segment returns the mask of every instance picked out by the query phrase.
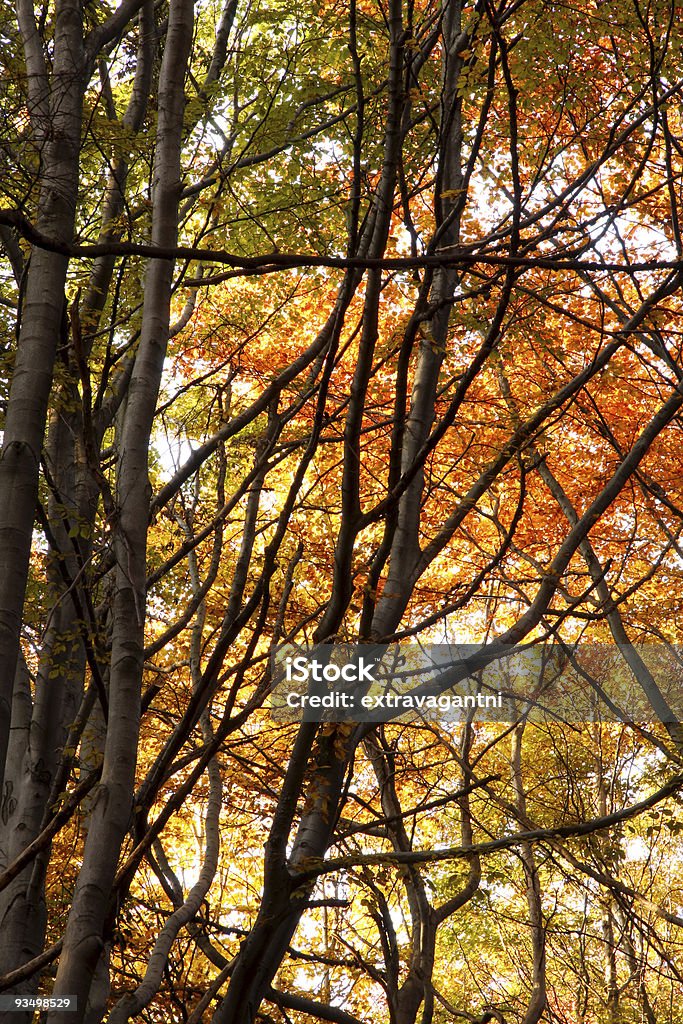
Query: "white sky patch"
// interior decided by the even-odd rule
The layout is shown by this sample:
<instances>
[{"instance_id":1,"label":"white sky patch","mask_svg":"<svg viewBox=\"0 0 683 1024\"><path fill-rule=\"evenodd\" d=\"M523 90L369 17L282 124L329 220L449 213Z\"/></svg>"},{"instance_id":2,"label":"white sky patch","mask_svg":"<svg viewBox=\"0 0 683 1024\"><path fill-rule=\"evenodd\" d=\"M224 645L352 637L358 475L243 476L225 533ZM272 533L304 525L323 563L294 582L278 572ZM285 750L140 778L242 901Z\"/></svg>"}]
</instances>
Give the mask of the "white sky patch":
<instances>
[{"instance_id":1,"label":"white sky patch","mask_svg":"<svg viewBox=\"0 0 683 1024\"><path fill-rule=\"evenodd\" d=\"M192 454L195 448L190 440L186 437L170 436L165 430L159 430L153 434L153 446L164 472L170 476L174 475Z\"/></svg>"}]
</instances>

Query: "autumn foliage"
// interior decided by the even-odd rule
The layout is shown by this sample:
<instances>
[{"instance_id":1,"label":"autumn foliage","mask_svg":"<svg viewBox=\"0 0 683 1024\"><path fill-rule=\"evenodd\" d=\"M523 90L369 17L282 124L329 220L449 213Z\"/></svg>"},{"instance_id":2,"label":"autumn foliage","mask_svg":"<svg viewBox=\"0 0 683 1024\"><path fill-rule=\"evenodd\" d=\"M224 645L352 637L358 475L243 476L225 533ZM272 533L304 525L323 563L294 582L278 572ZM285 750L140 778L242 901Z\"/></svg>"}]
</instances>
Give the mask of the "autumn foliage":
<instances>
[{"instance_id":1,"label":"autumn foliage","mask_svg":"<svg viewBox=\"0 0 683 1024\"><path fill-rule=\"evenodd\" d=\"M20 0L1 31L0 380L0 994L27 1002L0 1012L1 1024L32 1020L35 996L77 997L70 1024L214 1020L215 1024L444 1024L456 1020L510 1024L677 1024L681 999L683 726L652 665L679 663L682 618L683 438L682 11L664 0L562 4L540 0L353 0L342 2L138 0L36 5ZM283 722L270 712L274 652L284 644L387 644L473 644L472 674L523 644L569 663L576 647L592 652L586 686L605 675L637 690L646 712L506 721ZM68 1019L55 1003L43 1009L47 1024Z\"/></svg>"}]
</instances>

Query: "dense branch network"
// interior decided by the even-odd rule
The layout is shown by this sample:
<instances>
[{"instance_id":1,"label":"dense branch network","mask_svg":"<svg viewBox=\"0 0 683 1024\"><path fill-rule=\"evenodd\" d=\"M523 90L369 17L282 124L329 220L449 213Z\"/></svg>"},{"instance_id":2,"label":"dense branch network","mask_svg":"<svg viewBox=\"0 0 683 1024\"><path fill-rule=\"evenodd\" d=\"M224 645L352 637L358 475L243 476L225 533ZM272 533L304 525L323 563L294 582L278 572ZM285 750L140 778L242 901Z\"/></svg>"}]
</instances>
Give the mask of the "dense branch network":
<instances>
[{"instance_id":1,"label":"dense branch network","mask_svg":"<svg viewBox=\"0 0 683 1024\"><path fill-rule=\"evenodd\" d=\"M213 1020L216 1024L522 1022L675 1022L683 974L679 939L682 727L678 683L683 505L680 468L683 393L681 32L673 5L624 0L609 5L408 0L338 4L126 0L95 9L71 0L41 9L24 0L3 37L0 224L0 990L18 998L78 996L72 1024ZM505 664L514 644L539 653L545 671L601 698L608 722L558 712L544 721L432 720L393 713L365 721L287 721L270 710L275 653L283 644L381 647L396 641L412 651L438 642L473 646L436 692Z\"/></svg>"}]
</instances>

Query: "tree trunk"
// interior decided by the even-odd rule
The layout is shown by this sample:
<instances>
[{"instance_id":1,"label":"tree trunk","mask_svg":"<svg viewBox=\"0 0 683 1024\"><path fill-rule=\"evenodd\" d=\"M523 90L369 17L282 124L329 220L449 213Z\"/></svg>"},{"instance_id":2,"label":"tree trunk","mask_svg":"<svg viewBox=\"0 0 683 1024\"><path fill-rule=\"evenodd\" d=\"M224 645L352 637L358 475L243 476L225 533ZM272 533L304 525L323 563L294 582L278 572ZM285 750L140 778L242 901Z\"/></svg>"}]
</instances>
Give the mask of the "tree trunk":
<instances>
[{"instance_id":1,"label":"tree trunk","mask_svg":"<svg viewBox=\"0 0 683 1024\"><path fill-rule=\"evenodd\" d=\"M64 340L66 317L64 290L68 263L66 256L34 248L26 273L26 289L21 311L21 322L0 459L0 793L3 787L14 676L18 656L21 620L26 587L38 488L38 476L57 345ZM19 15L29 80L33 134L41 155L42 169L37 228L45 234L68 243L73 237L78 186L82 102L86 75L81 4L76 0L64 0L56 10L53 68L49 81L41 42L37 37L31 3L20 0Z\"/></svg>"},{"instance_id":2,"label":"tree trunk","mask_svg":"<svg viewBox=\"0 0 683 1024\"><path fill-rule=\"evenodd\" d=\"M118 519L115 530L116 586L114 599L109 711L102 777L67 926L54 990L56 995L77 995L78 1009L74 1024L82 1022L92 978L113 921L110 892L123 839L130 824L138 742L143 659L146 581L146 541L150 493L147 472L148 448L168 338L173 264L170 260L150 261L146 280L142 332L131 381L121 436L116 498ZM175 246L177 238L185 75L193 33L193 5L190 0L172 0L161 72L153 191L152 244L164 247ZM48 1014L49 1024L60 1015Z\"/></svg>"}]
</instances>

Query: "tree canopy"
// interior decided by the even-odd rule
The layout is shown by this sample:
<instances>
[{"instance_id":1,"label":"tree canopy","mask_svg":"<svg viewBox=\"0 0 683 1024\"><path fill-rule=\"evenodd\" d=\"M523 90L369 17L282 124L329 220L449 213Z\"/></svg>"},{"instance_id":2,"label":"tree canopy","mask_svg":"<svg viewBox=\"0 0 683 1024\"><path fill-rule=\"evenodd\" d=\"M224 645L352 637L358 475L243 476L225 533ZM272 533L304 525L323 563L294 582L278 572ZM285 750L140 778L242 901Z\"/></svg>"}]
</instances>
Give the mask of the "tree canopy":
<instances>
[{"instance_id":1,"label":"tree canopy","mask_svg":"<svg viewBox=\"0 0 683 1024\"><path fill-rule=\"evenodd\" d=\"M19 0L0 27L0 430L0 1020L125 1024L126 1020L269 1024L486 1024L627 1024L683 1021L682 727L677 702L682 599L683 33L679 7L661 0L330 0L44 0ZM482 665L499 661L517 644L571 661L575 649L591 651L585 678L626 679L646 703L604 722L578 713L538 721L436 720L391 714L380 721L295 721L272 713L273 654L284 645L387 645L472 644ZM666 655L668 691L653 668Z\"/></svg>"}]
</instances>

